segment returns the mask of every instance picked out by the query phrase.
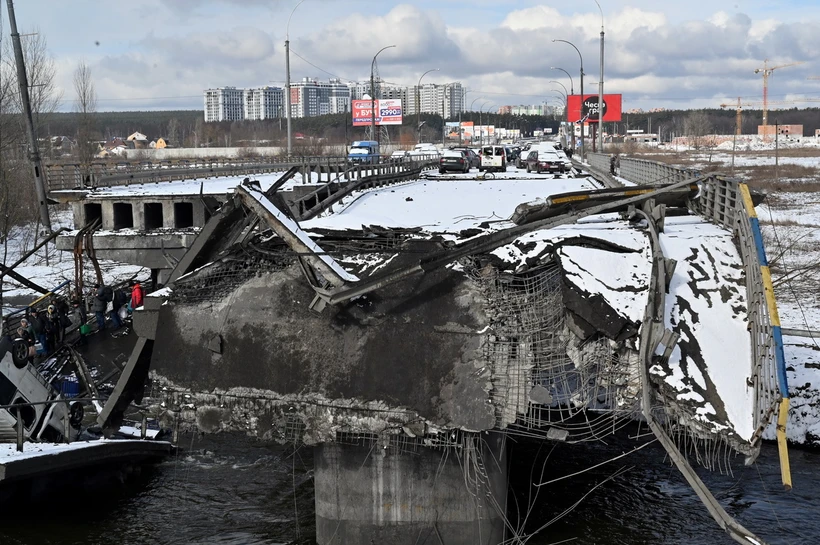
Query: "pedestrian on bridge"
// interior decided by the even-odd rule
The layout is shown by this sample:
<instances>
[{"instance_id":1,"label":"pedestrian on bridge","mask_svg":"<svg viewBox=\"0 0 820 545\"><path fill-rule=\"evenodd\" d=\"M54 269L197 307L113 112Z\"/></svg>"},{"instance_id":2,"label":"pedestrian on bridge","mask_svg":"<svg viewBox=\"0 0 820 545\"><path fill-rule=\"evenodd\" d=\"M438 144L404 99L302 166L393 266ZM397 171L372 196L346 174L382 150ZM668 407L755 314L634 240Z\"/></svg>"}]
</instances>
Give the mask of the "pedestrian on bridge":
<instances>
[{"instance_id":1,"label":"pedestrian on bridge","mask_svg":"<svg viewBox=\"0 0 820 545\"><path fill-rule=\"evenodd\" d=\"M131 282L131 297L129 305L129 313L143 305L143 290L139 281L133 280Z\"/></svg>"},{"instance_id":2,"label":"pedestrian on bridge","mask_svg":"<svg viewBox=\"0 0 820 545\"><path fill-rule=\"evenodd\" d=\"M91 309L94 313L97 321L98 331L103 331L105 328L105 312L109 302L113 300L113 292L112 287L98 284L94 284L94 288L95 290L92 301Z\"/></svg>"}]
</instances>

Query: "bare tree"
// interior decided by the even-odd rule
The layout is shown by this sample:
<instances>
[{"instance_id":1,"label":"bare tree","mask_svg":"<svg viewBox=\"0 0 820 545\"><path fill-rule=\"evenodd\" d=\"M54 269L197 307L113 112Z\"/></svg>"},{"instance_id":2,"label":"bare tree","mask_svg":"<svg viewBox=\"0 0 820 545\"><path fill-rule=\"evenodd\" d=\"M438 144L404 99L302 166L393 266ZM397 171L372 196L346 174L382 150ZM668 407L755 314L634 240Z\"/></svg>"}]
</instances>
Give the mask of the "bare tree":
<instances>
[{"instance_id":1,"label":"bare tree","mask_svg":"<svg viewBox=\"0 0 820 545\"><path fill-rule=\"evenodd\" d=\"M29 93L36 134L41 137L45 136L42 129L47 120L48 114L55 112L61 103L62 92L57 85L55 60L49 51L46 38L36 28L25 33L22 43L23 53L29 86ZM10 81L15 89L17 86L17 77L15 61L10 40L3 40L3 47L2 78ZM14 93L10 104L15 114L22 111L21 100L18 93Z\"/></svg>"},{"instance_id":2,"label":"bare tree","mask_svg":"<svg viewBox=\"0 0 820 545\"><path fill-rule=\"evenodd\" d=\"M78 117L78 126L76 138L77 142L77 156L81 166L84 184L89 182L91 165L95 152L93 140L95 129L95 118L97 98L90 67L82 60L74 72L73 80L74 89L77 96L75 107Z\"/></svg>"},{"instance_id":3,"label":"bare tree","mask_svg":"<svg viewBox=\"0 0 820 545\"><path fill-rule=\"evenodd\" d=\"M180 132L179 122L176 118L172 118L168 123L166 138L167 143L175 147L182 147L179 138L179 130Z\"/></svg>"},{"instance_id":4,"label":"bare tree","mask_svg":"<svg viewBox=\"0 0 820 545\"><path fill-rule=\"evenodd\" d=\"M684 122L684 133L689 137L691 145L695 150L699 150L704 145L704 137L711 132L711 123L708 115L701 111L694 111L687 116Z\"/></svg>"}]
</instances>

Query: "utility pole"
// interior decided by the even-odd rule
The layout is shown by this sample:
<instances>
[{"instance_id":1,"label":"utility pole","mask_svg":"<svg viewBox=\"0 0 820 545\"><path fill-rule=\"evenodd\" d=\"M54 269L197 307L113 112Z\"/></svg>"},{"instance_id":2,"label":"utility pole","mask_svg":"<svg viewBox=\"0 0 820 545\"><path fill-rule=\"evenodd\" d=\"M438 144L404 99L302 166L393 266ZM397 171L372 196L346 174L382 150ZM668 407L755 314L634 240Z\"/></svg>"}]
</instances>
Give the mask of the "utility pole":
<instances>
[{"instance_id":1,"label":"utility pole","mask_svg":"<svg viewBox=\"0 0 820 545\"><path fill-rule=\"evenodd\" d=\"M29 157L34 169L35 186L39 204L40 219L46 232L50 234L52 230L47 203L47 198L43 178L42 166L38 148L38 144L35 132L29 95L29 87L20 38L17 28L13 4L13 0L7 0L7 5L17 72L17 77L20 91L23 110L26 120L29 143Z\"/></svg>"},{"instance_id":2,"label":"utility pole","mask_svg":"<svg viewBox=\"0 0 820 545\"><path fill-rule=\"evenodd\" d=\"M595 1L601 12L601 18L600 47L600 73L598 95L598 129L599 147L600 153L604 153L603 138L603 119L604 115L603 111L604 95L604 36L605 36L603 14L598 0Z\"/></svg>"},{"instance_id":3,"label":"utility pole","mask_svg":"<svg viewBox=\"0 0 820 545\"><path fill-rule=\"evenodd\" d=\"M289 25L293 15L296 10L305 0L300 0L290 13L286 27L285 55L286 61L286 75L285 98L286 104L285 108L286 114L287 138L287 156L290 157L292 153L292 141L291 106L291 88L289 54Z\"/></svg>"}]
</instances>

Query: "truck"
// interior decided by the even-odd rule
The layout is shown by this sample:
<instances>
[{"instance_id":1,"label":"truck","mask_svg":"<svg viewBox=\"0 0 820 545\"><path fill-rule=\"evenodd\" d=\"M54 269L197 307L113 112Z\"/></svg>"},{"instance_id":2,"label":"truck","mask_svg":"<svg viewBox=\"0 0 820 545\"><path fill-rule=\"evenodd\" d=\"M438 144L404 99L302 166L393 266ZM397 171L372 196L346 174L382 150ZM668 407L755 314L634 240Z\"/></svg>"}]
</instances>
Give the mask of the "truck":
<instances>
[{"instance_id":1,"label":"truck","mask_svg":"<svg viewBox=\"0 0 820 545\"><path fill-rule=\"evenodd\" d=\"M355 164L376 164L380 162L379 142L375 141L354 141L348 153L348 162Z\"/></svg>"}]
</instances>

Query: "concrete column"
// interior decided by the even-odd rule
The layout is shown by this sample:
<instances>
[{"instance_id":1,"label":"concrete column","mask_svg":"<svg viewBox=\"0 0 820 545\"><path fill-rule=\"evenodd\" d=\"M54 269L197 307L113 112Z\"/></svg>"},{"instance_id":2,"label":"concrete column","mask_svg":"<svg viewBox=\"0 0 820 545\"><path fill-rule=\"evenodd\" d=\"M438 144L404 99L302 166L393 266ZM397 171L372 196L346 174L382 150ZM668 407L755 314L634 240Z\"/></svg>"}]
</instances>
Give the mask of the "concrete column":
<instances>
[{"instance_id":1,"label":"concrete column","mask_svg":"<svg viewBox=\"0 0 820 545\"><path fill-rule=\"evenodd\" d=\"M144 200L131 200L132 209L133 225L135 229L142 230L146 229L145 221L144 206Z\"/></svg>"},{"instance_id":2,"label":"concrete column","mask_svg":"<svg viewBox=\"0 0 820 545\"><path fill-rule=\"evenodd\" d=\"M174 204L173 200L163 200L162 203L163 225L164 228L173 228L175 223L174 214Z\"/></svg>"},{"instance_id":3,"label":"concrete column","mask_svg":"<svg viewBox=\"0 0 820 545\"><path fill-rule=\"evenodd\" d=\"M113 208L114 202L111 200L100 200L102 215L102 230L114 230L114 215Z\"/></svg>"},{"instance_id":4,"label":"concrete column","mask_svg":"<svg viewBox=\"0 0 820 545\"><path fill-rule=\"evenodd\" d=\"M316 538L319 545L369 545L373 543L388 543L392 545L414 545L418 543L441 543L445 545L496 545L504 541L507 485L507 461L502 434L477 434L474 441L464 441L468 447L455 449L432 449L421 446L411 452L399 452L393 448L342 445L334 443L323 444L314 448L316 521Z\"/></svg>"},{"instance_id":5,"label":"concrete column","mask_svg":"<svg viewBox=\"0 0 820 545\"><path fill-rule=\"evenodd\" d=\"M193 201L193 223L195 227L202 227L206 224L205 213L205 208L204 204L201 199Z\"/></svg>"}]
</instances>

